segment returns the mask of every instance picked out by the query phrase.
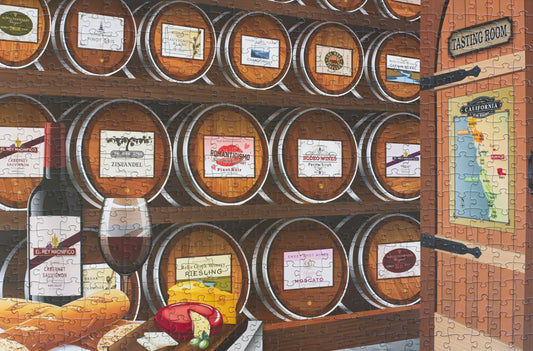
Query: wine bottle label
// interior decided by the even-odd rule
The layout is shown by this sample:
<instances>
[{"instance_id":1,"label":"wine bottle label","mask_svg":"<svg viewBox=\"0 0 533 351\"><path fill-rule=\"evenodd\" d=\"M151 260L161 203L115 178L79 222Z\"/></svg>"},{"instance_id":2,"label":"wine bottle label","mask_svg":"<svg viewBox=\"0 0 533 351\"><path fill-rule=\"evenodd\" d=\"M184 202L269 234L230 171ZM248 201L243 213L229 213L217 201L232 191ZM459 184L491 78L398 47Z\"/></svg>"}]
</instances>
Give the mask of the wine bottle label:
<instances>
[{"instance_id":1,"label":"wine bottle label","mask_svg":"<svg viewBox=\"0 0 533 351\"><path fill-rule=\"evenodd\" d=\"M378 245L377 267L378 279L384 279L420 276L420 241L415 242L406 242L386 244L382 244Z\"/></svg>"},{"instance_id":2,"label":"wine bottle label","mask_svg":"<svg viewBox=\"0 0 533 351\"><path fill-rule=\"evenodd\" d=\"M421 0L391 0L394 2L404 3L414 5L421 5Z\"/></svg>"},{"instance_id":3,"label":"wine bottle label","mask_svg":"<svg viewBox=\"0 0 533 351\"><path fill-rule=\"evenodd\" d=\"M81 295L81 256L80 252L81 228L81 218L73 216L29 216L29 269L30 295L45 296L72 296Z\"/></svg>"},{"instance_id":4,"label":"wine bottle label","mask_svg":"<svg viewBox=\"0 0 533 351\"><path fill-rule=\"evenodd\" d=\"M241 39L241 64L246 65L257 66L269 68L279 68L280 64L280 59L279 55L280 51L280 40L248 36L243 35Z\"/></svg>"},{"instance_id":5,"label":"wine bottle label","mask_svg":"<svg viewBox=\"0 0 533 351\"><path fill-rule=\"evenodd\" d=\"M316 250L284 252L284 290L289 290L309 288L329 287L334 285L333 274L333 249L319 249Z\"/></svg>"},{"instance_id":6,"label":"wine bottle label","mask_svg":"<svg viewBox=\"0 0 533 351\"><path fill-rule=\"evenodd\" d=\"M420 144L415 144L386 143L386 177L407 177L420 178Z\"/></svg>"},{"instance_id":7,"label":"wine bottle label","mask_svg":"<svg viewBox=\"0 0 533 351\"><path fill-rule=\"evenodd\" d=\"M154 132L119 131L101 130L100 139L100 178L116 177L129 178L154 178L154 163L155 159L154 144Z\"/></svg>"},{"instance_id":8,"label":"wine bottle label","mask_svg":"<svg viewBox=\"0 0 533 351\"><path fill-rule=\"evenodd\" d=\"M33 8L5 5L0 5L0 40L36 43L38 42L38 33L39 9Z\"/></svg>"},{"instance_id":9,"label":"wine bottle label","mask_svg":"<svg viewBox=\"0 0 533 351\"><path fill-rule=\"evenodd\" d=\"M95 264L83 265L83 296L87 296L92 294L98 291L109 289L120 289L120 275L114 271L106 264L102 263L103 264Z\"/></svg>"},{"instance_id":10,"label":"wine bottle label","mask_svg":"<svg viewBox=\"0 0 533 351\"><path fill-rule=\"evenodd\" d=\"M43 174L44 150L44 128L0 127L0 178L42 178Z\"/></svg>"},{"instance_id":11,"label":"wine bottle label","mask_svg":"<svg viewBox=\"0 0 533 351\"><path fill-rule=\"evenodd\" d=\"M344 76L349 77L353 75L352 60L352 50L350 49L326 46L316 45L316 73Z\"/></svg>"},{"instance_id":12,"label":"wine bottle label","mask_svg":"<svg viewBox=\"0 0 533 351\"><path fill-rule=\"evenodd\" d=\"M255 150L253 137L234 137L212 136L204 136L204 177L209 178L255 178Z\"/></svg>"},{"instance_id":13,"label":"wine bottle label","mask_svg":"<svg viewBox=\"0 0 533 351\"><path fill-rule=\"evenodd\" d=\"M231 293L231 271L231 254L225 255L204 256L181 258L176 258L176 283L184 281L197 281L203 283L209 287L213 287Z\"/></svg>"},{"instance_id":14,"label":"wine bottle label","mask_svg":"<svg viewBox=\"0 0 533 351\"><path fill-rule=\"evenodd\" d=\"M78 47L84 49L89 49L104 50L122 52L124 45L124 19L125 18L88 13L80 12L78 14Z\"/></svg>"},{"instance_id":15,"label":"wine bottle label","mask_svg":"<svg viewBox=\"0 0 533 351\"><path fill-rule=\"evenodd\" d=\"M342 177L342 141L323 140L303 139L298 139L298 177L305 178L320 178L331 177L335 178Z\"/></svg>"},{"instance_id":16,"label":"wine bottle label","mask_svg":"<svg viewBox=\"0 0 533 351\"><path fill-rule=\"evenodd\" d=\"M387 75L386 80L392 82L396 82L408 84L419 84L420 80L420 60L418 59L400 56L391 55L387 55L386 61Z\"/></svg>"},{"instance_id":17,"label":"wine bottle label","mask_svg":"<svg viewBox=\"0 0 533 351\"><path fill-rule=\"evenodd\" d=\"M190 59L203 60L204 58L204 29L166 24L162 24L162 57L169 57Z\"/></svg>"}]
</instances>

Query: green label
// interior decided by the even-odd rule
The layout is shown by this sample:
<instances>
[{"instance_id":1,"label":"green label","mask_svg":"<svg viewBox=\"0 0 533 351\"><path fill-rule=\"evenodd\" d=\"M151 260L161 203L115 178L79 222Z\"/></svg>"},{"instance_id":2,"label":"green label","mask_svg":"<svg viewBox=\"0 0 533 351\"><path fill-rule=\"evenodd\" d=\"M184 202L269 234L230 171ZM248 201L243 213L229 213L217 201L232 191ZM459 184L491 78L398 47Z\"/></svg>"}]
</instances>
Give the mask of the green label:
<instances>
[{"instance_id":1,"label":"green label","mask_svg":"<svg viewBox=\"0 0 533 351\"><path fill-rule=\"evenodd\" d=\"M4 32L10 35L15 36L22 36L27 34L31 32L33 28L33 23L31 19L26 15L20 12L16 11L9 11L1 14L0 17L0 29Z\"/></svg>"}]
</instances>

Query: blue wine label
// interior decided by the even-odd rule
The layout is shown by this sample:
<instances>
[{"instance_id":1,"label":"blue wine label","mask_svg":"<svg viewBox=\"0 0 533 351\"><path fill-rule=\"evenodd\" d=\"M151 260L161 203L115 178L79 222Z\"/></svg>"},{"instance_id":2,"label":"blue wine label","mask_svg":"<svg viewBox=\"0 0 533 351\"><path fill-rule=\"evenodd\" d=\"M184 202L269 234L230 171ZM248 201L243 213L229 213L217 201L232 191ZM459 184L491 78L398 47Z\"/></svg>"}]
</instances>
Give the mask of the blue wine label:
<instances>
[{"instance_id":1,"label":"blue wine label","mask_svg":"<svg viewBox=\"0 0 533 351\"><path fill-rule=\"evenodd\" d=\"M29 221L29 273L30 295L43 296L72 296L81 295L81 218L74 216L30 216Z\"/></svg>"}]
</instances>

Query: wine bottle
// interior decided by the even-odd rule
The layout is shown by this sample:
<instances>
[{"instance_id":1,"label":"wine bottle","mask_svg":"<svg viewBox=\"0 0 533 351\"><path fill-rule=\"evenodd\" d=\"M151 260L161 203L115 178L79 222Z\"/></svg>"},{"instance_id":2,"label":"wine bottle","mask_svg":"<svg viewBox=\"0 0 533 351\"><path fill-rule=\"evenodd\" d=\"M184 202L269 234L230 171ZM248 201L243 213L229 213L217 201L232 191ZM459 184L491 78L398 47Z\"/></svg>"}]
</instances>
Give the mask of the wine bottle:
<instances>
[{"instance_id":1,"label":"wine bottle","mask_svg":"<svg viewBox=\"0 0 533 351\"><path fill-rule=\"evenodd\" d=\"M67 173L65 152L66 146L66 129L64 123L47 123L45 129L45 154L43 179L33 191L28 201L28 260L29 294L31 299L59 305L65 304L82 296L81 236L82 220L82 198L73 186Z\"/></svg>"}]
</instances>

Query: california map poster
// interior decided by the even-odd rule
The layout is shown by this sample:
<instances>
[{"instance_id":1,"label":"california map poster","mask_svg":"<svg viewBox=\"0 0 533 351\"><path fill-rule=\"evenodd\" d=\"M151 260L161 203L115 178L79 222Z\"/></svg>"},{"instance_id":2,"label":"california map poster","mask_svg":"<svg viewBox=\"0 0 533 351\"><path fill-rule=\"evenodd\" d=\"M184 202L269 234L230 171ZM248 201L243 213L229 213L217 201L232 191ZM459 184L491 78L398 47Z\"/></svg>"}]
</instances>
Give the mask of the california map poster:
<instances>
[{"instance_id":1,"label":"california map poster","mask_svg":"<svg viewBox=\"0 0 533 351\"><path fill-rule=\"evenodd\" d=\"M449 99L449 112L451 117L449 121L450 189L450 221L454 223L486 228L509 230L512 216L511 199L513 193L512 184L512 176L509 171L513 161L511 152L513 137L511 120L513 116L513 91L510 87Z\"/></svg>"}]
</instances>

